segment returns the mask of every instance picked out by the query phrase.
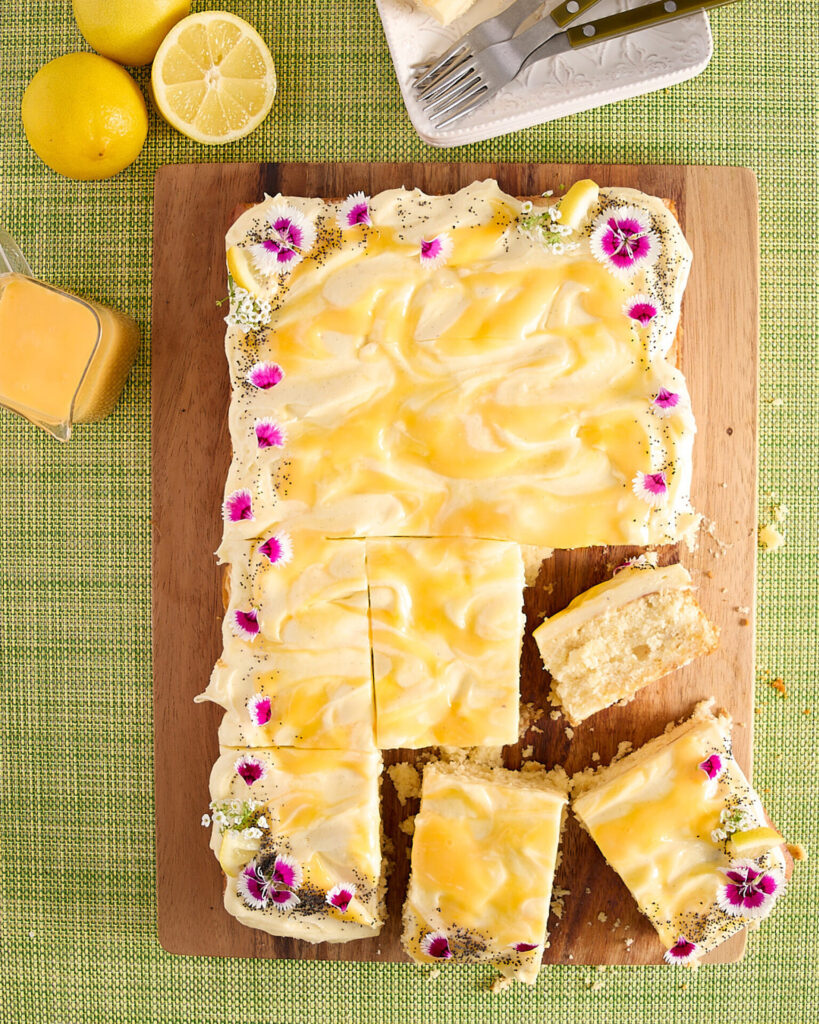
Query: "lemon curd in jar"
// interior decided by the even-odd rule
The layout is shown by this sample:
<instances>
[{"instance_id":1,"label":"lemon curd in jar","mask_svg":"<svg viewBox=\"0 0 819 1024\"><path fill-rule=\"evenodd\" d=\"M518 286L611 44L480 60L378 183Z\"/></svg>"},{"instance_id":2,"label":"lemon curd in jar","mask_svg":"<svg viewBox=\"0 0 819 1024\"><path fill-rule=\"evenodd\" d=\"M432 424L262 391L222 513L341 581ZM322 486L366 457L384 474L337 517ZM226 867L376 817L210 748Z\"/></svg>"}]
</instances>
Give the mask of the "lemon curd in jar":
<instances>
[{"instance_id":1,"label":"lemon curd in jar","mask_svg":"<svg viewBox=\"0 0 819 1024\"><path fill-rule=\"evenodd\" d=\"M20 414L61 440L68 440L74 423L99 421L108 416L119 398L139 345L138 327L131 318L20 274L0 274L0 405Z\"/></svg>"}]
</instances>

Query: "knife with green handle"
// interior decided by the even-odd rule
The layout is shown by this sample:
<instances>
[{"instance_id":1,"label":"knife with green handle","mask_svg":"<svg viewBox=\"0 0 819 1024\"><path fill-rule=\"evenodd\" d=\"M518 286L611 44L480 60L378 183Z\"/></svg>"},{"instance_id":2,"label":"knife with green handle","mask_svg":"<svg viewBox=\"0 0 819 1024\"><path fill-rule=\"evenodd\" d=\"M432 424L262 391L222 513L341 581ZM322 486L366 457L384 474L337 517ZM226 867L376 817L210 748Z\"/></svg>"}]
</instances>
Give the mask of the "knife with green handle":
<instances>
[{"instance_id":1,"label":"knife with green handle","mask_svg":"<svg viewBox=\"0 0 819 1024\"><path fill-rule=\"evenodd\" d=\"M658 0L643 6L575 26L553 37L531 53L524 63L521 70L541 60L623 35L664 24L687 16L732 3L738 0Z\"/></svg>"}]
</instances>

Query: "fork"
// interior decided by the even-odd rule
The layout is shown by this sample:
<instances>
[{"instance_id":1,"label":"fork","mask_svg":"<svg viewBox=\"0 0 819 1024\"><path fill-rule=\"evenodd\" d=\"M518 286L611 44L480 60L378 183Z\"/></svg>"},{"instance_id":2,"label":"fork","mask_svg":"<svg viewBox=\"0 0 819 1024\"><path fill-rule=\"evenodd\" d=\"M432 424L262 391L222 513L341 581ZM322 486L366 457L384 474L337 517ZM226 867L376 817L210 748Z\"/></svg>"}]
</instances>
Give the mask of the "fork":
<instances>
[{"instance_id":1,"label":"fork","mask_svg":"<svg viewBox=\"0 0 819 1024\"><path fill-rule=\"evenodd\" d=\"M469 114L492 98L524 69L544 59L626 34L669 22L696 13L735 2L737 0L660 0L640 7L579 25L562 32L555 27L556 19L549 16L515 38L493 44L439 78L420 97L422 107L436 129L440 129ZM574 13L564 20L566 25L578 16ZM587 0L585 7L590 7L597 0Z\"/></svg>"},{"instance_id":2,"label":"fork","mask_svg":"<svg viewBox=\"0 0 819 1024\"><path fill-rule=\"evenodd\" d=\"M472 59L476 54L491 45L511 38L528 17L545 4L543 0L514 0L514 2L499 14L476 25L439 56L419 69L413 84L416 89L430 88L445 72L453 70L455 59L459 66L463 61ZM559 25L566 24L583 11L594 4L598 0L568 0L553 11L551 15ZM561 10L565 10L564 20L559 20Z\"/></svg>"}]
</instances>

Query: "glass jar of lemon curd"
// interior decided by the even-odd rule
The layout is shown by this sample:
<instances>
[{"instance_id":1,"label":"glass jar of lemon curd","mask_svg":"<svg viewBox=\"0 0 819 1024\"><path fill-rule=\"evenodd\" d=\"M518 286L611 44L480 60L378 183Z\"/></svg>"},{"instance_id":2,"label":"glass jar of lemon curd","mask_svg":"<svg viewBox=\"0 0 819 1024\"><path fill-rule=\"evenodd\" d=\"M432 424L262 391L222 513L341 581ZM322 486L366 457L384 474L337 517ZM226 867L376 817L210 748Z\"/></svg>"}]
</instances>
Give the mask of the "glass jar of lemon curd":
<instances>
[{"instance_id":1,"label":"glass jar of lemon curd","mask_svg":"<svg viewBox=\"0 0 819 1024\"><path fill-rule=\"evenodd\" d=\"M107 417L117 403L139 347L139 329L134 319L94 302L86 300L36 279L21 250L0 226L0 406L16 412L60 440L68 441L75 423L97 422Z\"/></svg>"}]
</instances>

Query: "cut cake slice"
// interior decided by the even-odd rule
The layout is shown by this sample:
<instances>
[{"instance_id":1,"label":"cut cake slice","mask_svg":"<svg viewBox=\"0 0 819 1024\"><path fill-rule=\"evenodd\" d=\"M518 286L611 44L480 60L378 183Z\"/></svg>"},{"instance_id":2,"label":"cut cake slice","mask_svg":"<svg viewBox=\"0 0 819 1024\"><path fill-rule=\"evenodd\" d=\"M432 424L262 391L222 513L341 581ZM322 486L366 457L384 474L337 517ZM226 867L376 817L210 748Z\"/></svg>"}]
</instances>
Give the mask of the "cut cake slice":
<instances>
[{"instance_id":1,"label":"cut cake slice","mask_svg":"<svg viewBox=\"0 0 819 1024\"><path fill-rule=\"evenodd\" d=\"M625 567L612 578L580 594L564 609L546 620L533 632L545 666L552 678L551 700L560 707L573 726L618 701L631 699L639 689L718 647L718 630L707 618L693 595L690 575L680 563L661 568L639 565Z\"/></svg>"},{"instance_id":2,"label":"cut cake slice","mask_svg":"<svg viewBox=\"0 0 819 1024\"><path fill-rule=\"evenodd\" d=\"M370 597L377 745L381 748L416 748L428 746L493 746L516 742L518 738L520 652L525 621L522 609L524 570L519 545L507 542L457 538L367 540L367 571Z\"/></svg>"},{"instance_id":3,"label":"cut cake slice","mask_svg":"<svg viewBox=\"0 0 819 1024\"><path fill-rule=\"evenodd\" d=\"M403 912L403 946L417 963L491 963L505 976L534 984L545 946L548 916L561 827L567 802L566 787L556 772L534 771L519 772L433 762L425 767L420 811L415 820L409 889Z\"/></svg>"},{"instance_id":4,"label":"cut cake slice","mask_svg":"<svg viewBox=\"0 0 819 1024\"><path fill-rule=\"evenodd\" d=\"M768 914L784 886L787 868L783 837L771 828L760 799L731 753L731 720L726 712L713 713L711 701L698 705L692 717L621 760L595 772L586 772L573 778L573 811L612 867L618 873L658 933L669 963L693 963L738 931Z\"/></svg>"},{"instance_id":5,"label":"cut cake slice","mask_svg":"<svg viewBox=\"0 0 819 1024\"><path fill-rule=\"evenodd\" d=\"M381 762L379 752L312 750L289 748L222 750L210 777L213 824L211 845L226 874L225 909L244 924L279 936L288 936L312 942L340 942L379 934L384 920L379 789Z\"/></svg>"}]
</instances>

